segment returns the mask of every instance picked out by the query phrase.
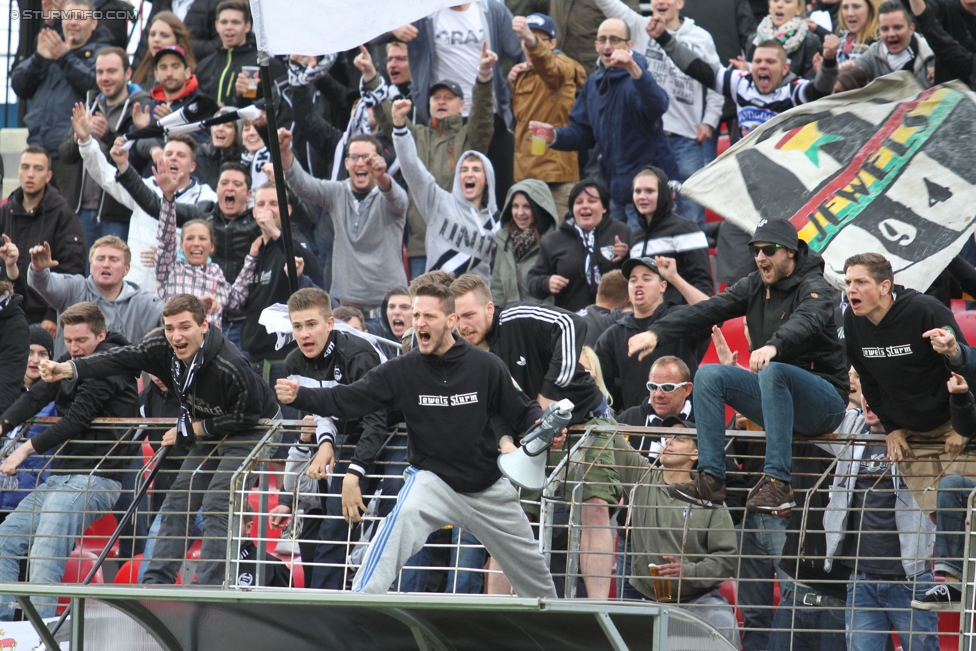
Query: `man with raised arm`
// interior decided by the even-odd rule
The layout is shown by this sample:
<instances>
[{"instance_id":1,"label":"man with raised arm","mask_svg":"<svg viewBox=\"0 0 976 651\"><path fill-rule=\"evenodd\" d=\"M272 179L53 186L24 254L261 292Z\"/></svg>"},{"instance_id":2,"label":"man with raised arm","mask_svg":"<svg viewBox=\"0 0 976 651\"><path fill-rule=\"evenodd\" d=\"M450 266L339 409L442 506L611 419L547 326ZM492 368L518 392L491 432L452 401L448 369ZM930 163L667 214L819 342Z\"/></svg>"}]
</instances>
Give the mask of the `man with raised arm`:
<instances>
[{"instance_id":1,"label":"man with raised arm","mask_svg":"<svg viewBox=\"0 0 976 651\"><path fill-rule=\"evenodd\" d=\"M354 583L354 592L386 593L407 559L420 550L429 535L446 524L459 525L472 532L498 562L521 598L556 598L555 586L519 504L516 488L499 473L497 455L515 450L513 435L531 428L543 411L516 386L503 362L452 334L457 321L451 289L425 274L411 283L412 321L418 348L378 367L351 385L316 389L300 387L297 380L280 379L276 386L279 401L324 416L353 419L383 409L401 409L407 425L409 467L397 504L372 539ZM343 509L347 521L358 522L366 510L356 482L348 498L344 494Z\"/></svg>"},{"instance_id":2,"label":"man with raised arm","mask_svg":"<svg viewBox=\"0 0 976 651\"><path fill-rule=\"evenodd\" d=\"M150 334L138 344L122 347L105 354L58 363L42 361L41 372L45 382L105 377L116 374L132 375L144 371L161 379L172 395L180 397L181 413L176 425L164 434L162 445L175 445L178 435L191 448L176 479L162 506L162 519L153 559L144 576L143 583L174 584L185 553L189 520L202 506L204 535L196 584L219 585L225 580L226 539L229 534L229 491L232 477L263 435L257 427L260 420L281 417L273 391L252 372L247 361L219 329L209 327L204 306L196 296L180 294L168 300L163 311L163 331Z\"/></svg>"}]
</instances>

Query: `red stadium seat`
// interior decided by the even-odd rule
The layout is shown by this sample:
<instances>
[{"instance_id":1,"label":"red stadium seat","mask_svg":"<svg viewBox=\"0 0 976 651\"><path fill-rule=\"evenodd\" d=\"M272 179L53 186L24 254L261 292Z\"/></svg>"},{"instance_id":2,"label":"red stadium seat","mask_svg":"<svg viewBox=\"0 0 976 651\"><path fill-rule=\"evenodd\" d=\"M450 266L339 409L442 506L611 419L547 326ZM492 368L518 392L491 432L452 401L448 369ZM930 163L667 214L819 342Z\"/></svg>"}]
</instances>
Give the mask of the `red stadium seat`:
<instances>
[{"instance_id":1,"label":"red stadium seat","mask_svg":"<svg viewBox=\"0 0 976 651\"><path fill-rule=\"evenodd\" d=\"M114 514L109 513L96 520L89 528L84 531L77 544L80 549L94 553L96 557L101 553L111 536L117 528L117 521ZM119 543L117 540L106 558L113 559L117 559L119 554Z\"/></svg>"},{"instance_id":2,"label":"red stadium seat","mask_svg":"<svg viewBox=\"0 0 976 651\"><path fill-rule=\"evenodd\" d=\"M731 350L738 351L738 359L740 364L748 364L749 348L745 335L745 317L739 317L725 322L722 326L721 329ZM715 349L714 344L710 344L707 352L701 364L719 363L718 357Z\"/></svg>"},{"instance_id":3,"label":"red stadium seat","mask_svg":"<svg viewBox=\"0 0 976 651\"><path fill-rule=\"evenodd\" d=\"M132 560L124 562L119 568L113 581L116 584L134 584L138 583L138 575L143 555L138 553Z\"/></svg>"},{"instance_id":4,"label":"red stadium seat","mask_svg":"<svg viewBox=\"0 0 976 651\"><path fill-rule=\"evenodd\" d=\"M93 567L98 555L81 549L76 549L71 552L65 566L65 571L62 577L61 583L78 584L83 583ZM59 597L56 613L60 615L71 600L66 597ZM104 576L100 566L92 579L91 584L104 584Z\"/></svg>"},{"instance_id":5,"label":"red stadium seat","mask_svg":"<svg viewBox=\"0 0 976 651\"><path fill-rule=\"evenodd\" d=\"M720 583L719 590L720 594L724 597L733 608L735 612L737 621L740 628L743 626L743 616L741 610L737 606L737 584L735 579L730 579Z\"/></svg>"},{"instance_id":6,"label":"red stadium seat","mask_svg":"<svg viewBox=\"0 0 976 651\"><path fill-rule=\"evenodd\" d=\"M274 550L269 548L268 553L285 563L288 567L291 573L291 579L292 587L301 588L305 588L304 579L304 570L299 555L279 554Z\"/></svg>"},{"instance_id":7,"label":"red stadium seat","mask_svg":"<svg viewBox=\"0 0 976 651\"><path fill-rule=\"evenodd\" d=\"M976 311L964 311L962 312L954 312L954 316L967 342L971 345L976 344Z\"/></svg>"}]
</instances>

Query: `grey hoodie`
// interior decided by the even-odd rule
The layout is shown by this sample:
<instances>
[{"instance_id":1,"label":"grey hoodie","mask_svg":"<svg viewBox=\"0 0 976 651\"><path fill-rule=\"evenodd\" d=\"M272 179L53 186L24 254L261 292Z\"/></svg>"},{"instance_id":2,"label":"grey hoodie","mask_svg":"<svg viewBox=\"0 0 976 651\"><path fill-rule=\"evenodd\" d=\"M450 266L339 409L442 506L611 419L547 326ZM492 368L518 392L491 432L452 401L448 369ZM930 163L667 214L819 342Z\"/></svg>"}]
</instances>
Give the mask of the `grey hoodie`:
<instances>
[{"instance_id":1,"label":"grey hoodie","mask_svg":"<svg viewBox=\"0 0 976 651\"><path fill-rule=\"evenodd\" d=\"M541 301L530 294L527 285L527 275L534 265L539 253L538 242L525 253L521 259L516 260L511 245L512 232L507 227L513 221L511 205L515 195L522 192L529 200L532 208L540 238L554 230L559 222L557 210L547 183L536 179L526 179L513 185L508 191L503 209L499 215L500 227L494 236L496 247L495 258L492 271L491 286L492 298L496 305L517 301L548 304L554 304L553 294Z\"/></svg>"},{"instance_id":2,"label":"grey hoodie","mask_svg":"<svg viewBox=\"0 0 976 651\"><path fill-rule=\"evenodd\" d=\"M427 271L439 269L461 275L465 273L476 273L490 283L490 262L495 246L493 237L500 225L496 218L495 181L493 167L488 157L474 150L465 151L457 158L452 193L442 189L418 157L415 141L407 126L394 129L393 140L403 175L412 193L415 204L427 225L425 245L427 256ZM459 175L462 163L473 155L483 162L486 178L484 194L488 205L480 210L464 197Z\"/></svg>"},{"instance_id":3,"label":"grey hoodie","mask_svg":"<svg viewBox=\"0 0 976 651\"><path fill-rule=\"evenodd\" d=\"M98 306L105 316L107 330L121 333L129 342L138 343L151 330L159 325L164 303L154 295L141 290L133 283L125 281L121 292L115 300L106 299L95 284L91 276L86 277L76 274L51 273L48 268L39 273L29 266L27 279L28 285L37 291L59 314L72 305L79 302L91 302ZM55 359L59 358L66 352L62 330L59 324L55 345Z\"/></svg>"},{"instance_id":4,"label":"grey hoodie","mask_svg":"<svg viewBox=\"0 0 976 651\"><path fill-rule=\"evenodd\" d=\"M302 198L325 209L331 216L336 231L332 262L332 278L331 293L335 298L364 305L379 305L387 289L393 285L406 286L407 280L402 261L402 243L408 205L407 192L393 181L389 192L383 192L377 184L360 202L355 196L349 179L342 181L319 180L308 174L296 160L284 174L286 183Z\"/></svg>"}]
</instances>

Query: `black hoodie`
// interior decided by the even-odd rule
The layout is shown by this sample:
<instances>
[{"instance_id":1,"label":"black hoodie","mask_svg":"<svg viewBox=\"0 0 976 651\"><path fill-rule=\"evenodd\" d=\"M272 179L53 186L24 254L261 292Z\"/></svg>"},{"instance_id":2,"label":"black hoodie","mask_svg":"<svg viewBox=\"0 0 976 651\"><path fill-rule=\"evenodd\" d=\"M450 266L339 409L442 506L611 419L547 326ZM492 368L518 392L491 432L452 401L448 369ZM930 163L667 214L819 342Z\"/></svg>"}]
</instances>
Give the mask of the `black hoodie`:
<instances>
[{"instance_id":1,"label":"black hoodie","mask_svg":"<svg viewBox=\"0 0 976 651\"><path fill-rule=\"evenodd\" d=\"M487 489L501 477L497 464L499 439L505 435L514 436L529 429L542 414L540 407L516 387L505 365L495 356L471 345L462 339L458 339L443 356L425 355L416 350L382 364L353 385L316 389L301 387L292 407L305 411L340 418L358 418L382 409L396 408L404 412L408 437L407 461L413 466L433 472L454 490L461 493L476 493Z\"/></svg>"},{"instance_id":2,"label":"black hoodie","mask_svg":"<svg viewBox=\"0 0 976 651\"><path fill-rule=\"evenodd\" d=\"M19 398L22 392L30 347L30 336L29 327L23 311L20 307L23 298L13 293L8 300L0 296L0 368L4 369L0 377L0 414Z\"/></svg>"},{"instance_id":3,"label":"black hoodie","mask_svg":"<svg viewBox=\"0 0 976 651\"><path fill-rule=\"evenodd\" d=\"M735 283L724 292L705 301L686 307L652 324L648 329L656 333L660 344L739 316L746 316L752 351L771 343L778 350L774 362L791 364L820 376L832 384L846 405L849 397L848 363L833 322L834 312L831 287L823 277L824 262L820 255L809 250L806 241L799 240L794 273L770 286L765 284L758 269Z\"/></svg>"},{"instance_id":4,"label":"black hoodie","mask_svg":"<svg viewBox=\"0 0 976 651\"><path fill-rule=\"evenodd\" d=\"M53 471L67 473L88 473L122 482L122 472L128 465L133 450L130 445L119 442L127 429L111 429L100 426L91 427L92 420L99 417L134 418L139 416L137 384L133 373L120 369L79 381L46 383L38 379L3 415L3 420L15 426L32 417L53 399L61 420L31 438L35 453L41 454L57 446L61 446ZM124 350L128 343L122 335L108 331L106 338L99 344L92 356L75 360L75 364L112 351ZM71 357L67 354L58 361L67 361Z\"/></svg>"},{"instance_id":5,"label":"black hoodie","mask_svg":"<svg viewBox=\"0 0 976 651\"><path fill-rule=\"evenodd\" d=\"M574 224L574 219L570 218L541 240L538 259L534 268L529 271L527 282L529 291L535 298L544 299L550 297L549 282L552 275L559 275L568 279L569 283L555 297L555 306L575 312L595 303L596 287L590 287L584 275L586 251ZM608 210L596 228L593 261L599 268L602 275L621 267L623 260L613 262L614 256L612 250L617 236L622 242L629 242L631 237L630 230L624 223L613 218Z\"/></svg>"},{"instance_id":6,"label":"black hoodie","mask_svg":"<svg viewBox=\"0 0 976 651\"><path fill-rule=\"evenodd\" d=\"M54 271L59 273L84 275L87 253L83 229L75 213L54 186L49 183L45 187L43 199L30 214L23 209L24 192L20 187L11 193L7 202L0 209L0 232L6 235L19 247L20 255L17 263L21 278L26 278L30 257L28 253L31 247L48 242L51 248L52 259L60 263ZM56 321L56 313L34 289L27 287L23 308L29 323L38 323L45 319ZM5 267L0 264L0 280L6 280Z\"/></svg>"},{"instance_id":7,"label":"black hoodie","mask_svg":"<svg viewBox=\"0 0 976 651\"><path fill-rule=\"evenodd\" d=\"M648 329L653 323L669 314L675 313L679 314L686 308L664 301L649 317L637 318L631 313L626 313L600 336L594 349L598 357L606 384L614 399L614 408L618 411L636 406L647 397L646 383L653 363L662 356L677 356L689 367L692 381L698 368L700 357L698 351L710 339L710 328L695 332L689 331L686 335L658 345L652 354L639 361L636 357L630 357L628 349L628 339Z\"/></svg>"},{"instance_id":8,"label":"black hoodie","mask_svg":"<svg viewBox=\"0 0 976 651\"><path fill-rule=\"evenodd\" d=\"M260 419L275 418L280 412L273 390L256 375L233 343L226 339L218 328L210 327L204 341L204 361L197 374L189 400L191 416L203 419L204 439L219 440L226 436L239 435L255 427ZM146 336L139 344L120 347L106 354L97 354L73 361L76 379L96 378L119 373L134 374L144 371L160 378L172 394L179 395L173 376L172 366L174 353L163 332L159 331ZM180 361L181 373L185 372L185 364Z\"/></svg>"},{"instance_id":9,"label":"black hoodie","mask_svg":"<svg viewBox=\"0 0 976 651\"><path fill-rule=\"evenodd\" d=\"M629 258L664 256L675 258L677 272L687 282L709 296L713 295L714 285L709 257L707 237L695 223L680 216L674 212L674 201L668 188L668 177L658 168L649 166L644 168L653 172L658 180L658 187L666 189L658 194L658 203L649 223L644 215L637 212L633 204L627 206L627 211L636 214L641 227L633 230ZM664 300L679 305L686 304L685 299L675 287L668 285L664 295Z\"/></svg>"},{"instance_id":10,"label":"black hoodie","mask_svg":"<svg viewBox=\"0 0 976 651\"><path fill-rule=\"evenodd\" d=\"M860 377L863 395L888 432L903 428L919 432L931 431L950 420L949 394L946 383L950 375L944 356L935 352L929 340L922 337L923 333L936 327L952 330L960 344L966 344L964 336L957 324L951 311L935 298L895 284L893 288L894 303L876 327L865 317L857 317L849 306L844 315L845 342L849 359Z\"/></svg>"}]
</instances>

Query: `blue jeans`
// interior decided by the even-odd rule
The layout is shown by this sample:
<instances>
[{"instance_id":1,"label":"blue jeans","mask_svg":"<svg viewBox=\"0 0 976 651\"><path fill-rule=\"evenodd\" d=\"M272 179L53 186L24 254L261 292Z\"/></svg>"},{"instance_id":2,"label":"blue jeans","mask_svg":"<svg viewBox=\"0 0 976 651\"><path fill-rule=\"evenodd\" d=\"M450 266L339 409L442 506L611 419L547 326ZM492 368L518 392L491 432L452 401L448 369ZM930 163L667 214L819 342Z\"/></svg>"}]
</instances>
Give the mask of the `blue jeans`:
<instances>
[{"instance_id":1,"label":"blue jeans","mask_svg":"<svg viewBox=\"0 0 976 651\"><path fill-rule=\"evenodd\" d=\"M411 280L425 273L427 260L426 256L414 256L408 258L410 277Z\"/></svg>"},{"instance_id":2,"label":"blue jeans","mask_svg":"<svg viewBox=\"0 0 976 651\"><path fill-rule=\"evenodd\" d=\"M143 557L139 565L138 578L138 583L142 583L145 572L148 566L148 562L152 559L157 538L159 534L162 518L162 514L159 512L153 520L146 535L146 539L143 553ZM189 536L186 540L186 550L188 551L191 544L191 540L199 538L202 534L202 513L198 511L196 518L192 521Z\"/></svg>"},{"instance_id":3,"label":"blue jeans","mask_svg":"<svg viewBox=\"0 0 976 651\"><path fill-rule=\"evenodd\" d=\"M668 137L675 158L678 170L677 180L683 183L695 173L707 164L707 152L704 143L700 143L695 139L689 138L671 133ZM677 211L679 215L696 223L700 228L704 229L705 223L705 208L697 203L679 193L677 197Z\"/></svg>"},{"instance_id":4,"label":"blue jeans","mask_svg":"<svg viewBox=\"0 0 976 651\"><path fill-rule=\"evenodd\" d=\"M632 230L640 228L636 210L628 210L628 206L632 206L630 202L623 204L617 203L615 200L611 199L610 211L613 218L627 224ZM570 206L570 211L572 210L572 206Z\"/></svg>"},{"instance_id":5,"label":"blue jeans","mask_svg":"<svg viewBox=\"0 0 976 651\"><path fill-rule=\"evenodd\" d=\"M460 528L456 526L452 528L450 556L448 570L446 593L467 594L482 594L484 584L484 575L482 571L487 560L487 552L475 536L466 530L460 534L460 545L473 547L461 547L459 556L458 549ZM425 591L430 563L430 552L428 547L424 547L421 551L408 559L406 566L416 565L420 569L402 570L403 578L399 590L404 591ZM479 571L471 572L461 571L456 573L455 569L471 568Z\"/></svg>"},{"instance_id":6,"label":"blue jeans","mask_svg":"<svg viewBox=\"0 0 976 651\"><path fill-rule=\"evenodd\" d=\"M742 644L746 651L769 649L769 630L772 626L774 611L773 606L774 584L777 573L777 566L785 543L788 519L761 512L747 512L742 527L741 562L738 572L737 597L743 620Z\"/></svg>"},{"instance_id":7,"label":"blue jeans","mask_svg":"<svg viewBox=\"0 0 976 651\"><path fill-rule=\"evenodd\" d=\"M976 486L976 481L956 475L952 475L943 478L939 483L937 499L937 531L935 545L935 571L962 579L962 561L965 541L963 533L966 529L967 508L969 495Z\"/></svg>"},{"instance_id":8,"label":"blue jeans","mask_svg":"<svg viewBox=\"0 0 976 651\"><path fill-rule=\"evenodd\" d=\"M240 353L246 358L248 357L248 353L243 348L241 344L241 329L243 320L231 322L224 320L221 330L225 337L235 345Z\"/></svg>"},{"instance_id":9,"label":"blue jeans","mask_svg":"<svg viewBox=\"0 0 976 651\"><path fill-rule=\"evenodd\" d=\"M19 503L16 510L10 513L0 526L0 582L17 582L19 574L19 557L29 556L29 582L59 584L64 576L66 560L83 531L110 510L119 497L121 485L118 481L93 475L73 474L54 474ZM35 597L30 599L42 618L55 616L57 597ZM0 597L0 621L9 621L13 619L15 604L11 597Z\"/></svg>"},{"instance_id":10,"label":"blue jeans","mask_svg":"<svg viewBox=\"0 0 976 651\"><path fill-rule=\"evenodd\" d=\"M805 595L786 592L780 602L773 620L773 630L769 637L769 648L775 651L822 651L826 650L843 651L846 647L844 602L838 599L831 599L832 605L804 605L803 600Z\"/></svg>"},{"instance_id":11,"label":"blue jeans","mask_svg":"<svg viewBox=\"0 0 976 651\"><path fill-rule=\"evenodd\" d=\"M340 590L345 589L348 540L355 541L358 537L359 525L350 526L342 517L341 494L343 479L349 464L349 459L344 459L337 463L328 494L323 498L325 515L318 529L318 542L314 556L314 569L306 584L309 588ZM385 448L378 459L385 463L372 472L386 474L382 482L382 495L376 516L384 519L396 504L396 497L403 485L403 473L406 467L406 435L396 435ZM360 481L361 488L369 482L365 478ZM363 495L368 499L369 492L363 489Z\"/></svg>"},{"instance_id":12,"label":"blue jeans","mask_svg":"<svg viewBox=\"0 0 976 651\"><path fill-rule=\"evenodd\" d=\"M785 482L791 482L792 436L794 431L807 436L813 436L834 431L843 419L846 406L834 386L821 377L790 364L771 362L768 368L755 374L737 367L711 364L700 367L695 379L694 408L698 433L699 469L721 480L725 479L725 403L750 420L764 426L766 443L765 474Z\"/></svg>"},{"instance_id":13,"label":"blue jeans","mask_svg":"<svg viewBox=\"0 0 976 651\"><path fill-rule=\"evenodd\" d=\"M929 571L916 577L917 582L905 581L882 583L873 581L862 572L852 576L847 588L846 618L848 651L883 651L892 630L898 633L901 645L907 651L939 651L938 614L932 611L912 610L911 601L922 597L934 584L933 576Z\"/></svg>"},{"instance_id":14,"label":"blue jeans","mask_svg":"<svg viewBox=\"0 0 976 651\"><path fill-rule=\"evenodd\" d=\"M629 579L633 576L632 567L633 551L630 543L625 544L625 538L621 529L621 533L617 538L617 572L616 577L618 598L630 600L641 600L646 598L638 590L631 585Z\"/></svg>"}]
</instances>

